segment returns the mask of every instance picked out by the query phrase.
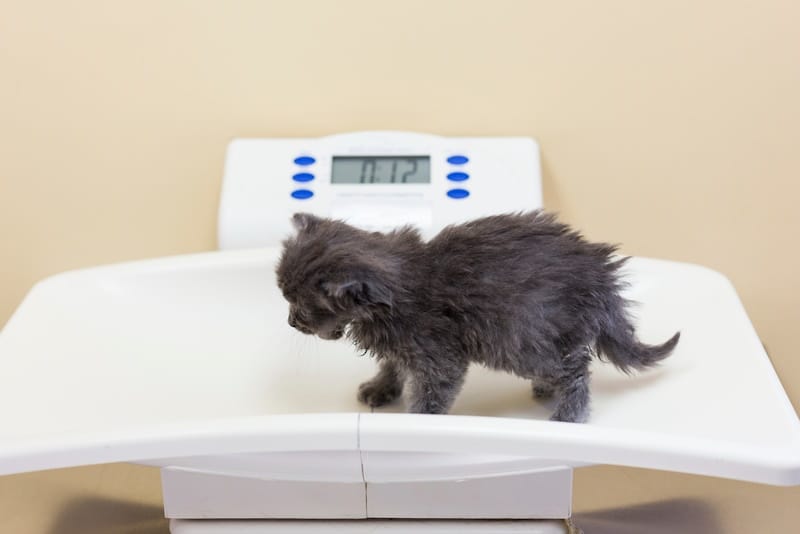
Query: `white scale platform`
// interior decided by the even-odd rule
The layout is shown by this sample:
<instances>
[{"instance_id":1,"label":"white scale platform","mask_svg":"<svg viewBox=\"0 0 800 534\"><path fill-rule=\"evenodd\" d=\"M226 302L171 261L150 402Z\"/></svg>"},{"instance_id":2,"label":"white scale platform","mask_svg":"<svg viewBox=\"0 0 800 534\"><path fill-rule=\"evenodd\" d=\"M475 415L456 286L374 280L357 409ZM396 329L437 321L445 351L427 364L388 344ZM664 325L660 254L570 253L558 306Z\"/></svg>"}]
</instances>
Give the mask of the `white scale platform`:
<instances>
[{"instance_id":1,"label":"white scale platform","mask_svg":"<svg viewBox=\"0 0 800 534\"><path fill-rule=\"evenodd\" d=\"M678 329L683 333L675 353L655 369L629 377L599 361L592 366L592 417L586 425L548 422L552 406L533 401L528 381L475 367L449 416L403 414L401 404L372 413L355 401L358 384L372 376L376 365L343 341L324 341L297 333L286 322L288 307L276 286L273 271L280 249L271 247L254 250L225 251L80 270L52 277L35 286L0 335L0 474L120 461L162 466L165 508L175 533L360 531L408 532L428 528L415 523L226 521L207 520L256 518L331 519L557 519L571 516L572 468L595 464L627 465L783 485L800 485L800 423L730 282L720 274L699 266L636 258L626 267L641 340L660 343ZM487 531L477 522L434 523L431 532L562 532L555 522L497 521Z\"/></svg>"},{"instance_id":2,"label":"white scale platform","mask_svg":"<svg viewBox=\"0 0 800 534\"><path fill-rule=\"evenodd\" d=\"M800 484L800 424L733 289L724 277L701 267L637 258L629 264L632 298L641 303L637 311L641 338L655 343L680 328L683 337L675 353L657 369L629 377L598 361L593 368L593 415L587 425L546 422L551 407L533 401L527 381L474 367L450 416L433 416L368 412L354 400L358 384L372 375L374 363L356 354L346 341L327 342L296 333L286 323L287 308L275 285L273 269L278 249L214 253L83 270L52 277L34 288L0 335L0 474L68 466L123 461L164 466L166 512L171 517L377 517L414 517L420 503L436 502L444 484L471 491L471 482L503 484L518 474L522 492L487 506L500 517L569 517L570 484L559 468L595 464L629 465L785 485ZM171 490L171 486L211 489L216 478L220 489L217 500ZM525 485L552 474L544 492L552 502L530 503L536 492ZM467 511L439 502L425 515L467 517ZM477 516L488 514L475 505Z\"/></svg>"}]
</instances>

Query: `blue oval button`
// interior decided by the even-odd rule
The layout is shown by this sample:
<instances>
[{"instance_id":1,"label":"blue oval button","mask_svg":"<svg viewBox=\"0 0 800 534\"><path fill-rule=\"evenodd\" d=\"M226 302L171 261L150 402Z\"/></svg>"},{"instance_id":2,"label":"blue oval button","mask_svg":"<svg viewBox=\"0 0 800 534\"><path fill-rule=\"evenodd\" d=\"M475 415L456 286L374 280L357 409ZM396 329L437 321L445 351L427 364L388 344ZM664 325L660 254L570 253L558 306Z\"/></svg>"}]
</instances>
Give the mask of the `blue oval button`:
<instances>
[{"instance_id":1,"label":"blue oval button","mask_svg":"<svg viewBox=\"0 0 800 534\"><path fill-rule=\"evenodd\" d=\"M466 164L469 160L469 158L465 156L461 155L454 155L447 158L447 162L450 164L457 165L461 165Z\"/></svg>"},{"instance_id":2,"label":"blue oval button","mask_svg":"<svg viewBox=\"0 0 800 534\"><path fill-rule=\"evenodd\" d=\"M310 190L306 189L298 189L291 192L291 196L296 199L304 200L312 197L314 193Z\"/></svg>"},{"instance_id":3,"label":"blue oval button","mask_svg":"<svg viewBox=\"0 0 800 534\"><path fill-rule=\"evenodd\" d=\"M307 182L311 181L315 178L314 174L310 173L297 173L292 176L293 180L297 182Z\"/></svg>"},{"instance_id":4,"label":"blue oval button","mask_svg":"<svg viewBox=\"0 0 800 534\"><path fill-rule=\"evenodd\" d=\"M314 164L316 160L313 157L309 156L301 156L294 159L294 163L301 166L306 166Z\"/></svg>"},{"instance_id":5,"label":"blue oval button","mask_svg":"<svg viewBox=\"0 0 800 534\"><path fill-rule=\"evenodd\" d=\"M451 198L456 199L462 199L468 197L470 193L464 189L452 189L447 191L447 195Z\"/></svg>"},{"instance_id":6,"label":"blue oval button","mask_svg":"<svg viewBox=\"0 0 800 534\"><path fill-rule=\"evenodd\" d=\"M452 172L447 175L447 179L453 181L464 181L468 179L470 175L464 172Z\"/></svg>"}]
</instances>

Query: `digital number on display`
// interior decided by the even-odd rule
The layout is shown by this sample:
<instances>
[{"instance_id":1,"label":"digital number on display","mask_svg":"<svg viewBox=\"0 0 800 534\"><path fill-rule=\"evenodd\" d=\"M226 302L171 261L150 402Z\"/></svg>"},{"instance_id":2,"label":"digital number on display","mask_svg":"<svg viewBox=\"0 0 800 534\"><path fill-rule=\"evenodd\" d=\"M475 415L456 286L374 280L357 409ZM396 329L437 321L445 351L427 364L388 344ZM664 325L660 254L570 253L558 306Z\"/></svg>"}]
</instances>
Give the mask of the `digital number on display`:
<instances>
[{"instance_id":1,"label":"digital number on display","mask_svg":"<svg viewBox=\"0 0 800 534\"><path fill-rule=\"evenodd\" d=\"M430 156L334 156L333 161L331 179L332 184L390 184L413 183L430 183Z\"/></svg>"}]
</instances>

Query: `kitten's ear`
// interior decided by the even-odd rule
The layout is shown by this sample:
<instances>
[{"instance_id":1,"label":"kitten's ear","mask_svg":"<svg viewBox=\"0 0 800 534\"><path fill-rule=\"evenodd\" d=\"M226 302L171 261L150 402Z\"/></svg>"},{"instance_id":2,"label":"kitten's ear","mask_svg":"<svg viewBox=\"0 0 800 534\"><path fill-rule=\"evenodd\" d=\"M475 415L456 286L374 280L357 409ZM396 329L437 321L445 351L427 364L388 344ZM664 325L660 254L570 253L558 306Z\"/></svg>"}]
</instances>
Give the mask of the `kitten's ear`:
<instances>
[{"instance_id":1,"label":"kitten's ear","mask_svg":"<svg viewBox=\"0 0 800 534\"><path fill-rule=\"evenodd\" d=\"M384 285L375 281L365 280L349 280L344 282L327 282L322 285L329 296L334 299L345 304L350 303L360 305L366 304L392 306L392 298L391 291Z\"/></svg>"},{"instance_id":2,"label":"kitten's ear","mask_svg":"<svg viewBox=\"0 0 800 534\"><path fill-rule=\"evenodd\" d=\"M321 221L320 217L307 213L295 213L292 217L292 223L296 230L300 231L304 231L310 229Z\"/></svg>"}]
</instances>

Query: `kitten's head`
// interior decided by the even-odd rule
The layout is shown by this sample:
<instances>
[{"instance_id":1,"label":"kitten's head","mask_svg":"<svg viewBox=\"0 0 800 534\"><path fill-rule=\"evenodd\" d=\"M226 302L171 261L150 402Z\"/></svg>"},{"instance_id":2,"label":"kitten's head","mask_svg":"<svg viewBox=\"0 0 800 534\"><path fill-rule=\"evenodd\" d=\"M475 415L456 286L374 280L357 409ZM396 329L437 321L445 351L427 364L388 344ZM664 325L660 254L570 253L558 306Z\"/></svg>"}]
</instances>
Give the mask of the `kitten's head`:
<instances>
[{"instance_id":1,"label":"kitten's head","mask_svg":"<svg viewBox=\"0 0 800 534\"><path fill-rule=\"evenodd\" d=\"M354 320L369 318L376 311L392 306L392 293L388 284L391 274L390 262L380 259L374 252L376 235L352 227L344 223L301 213L293 215L292 222L298 233L283 243L283 252L276 269L278 285L290 306L288 321L291 326L306 334L314 334L324 339L337 339L342 336L348 323Z\"/></svg>"}]
</instances>

